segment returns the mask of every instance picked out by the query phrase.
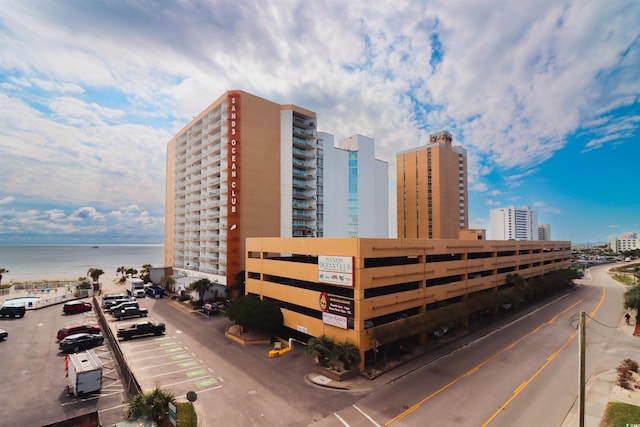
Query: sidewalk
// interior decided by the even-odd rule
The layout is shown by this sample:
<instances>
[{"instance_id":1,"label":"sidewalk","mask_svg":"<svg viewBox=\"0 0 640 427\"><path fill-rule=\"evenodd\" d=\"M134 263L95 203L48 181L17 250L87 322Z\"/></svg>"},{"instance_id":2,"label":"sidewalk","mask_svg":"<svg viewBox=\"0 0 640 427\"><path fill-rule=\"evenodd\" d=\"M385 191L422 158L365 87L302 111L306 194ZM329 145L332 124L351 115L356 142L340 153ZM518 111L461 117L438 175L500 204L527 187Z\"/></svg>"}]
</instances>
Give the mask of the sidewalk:
<instances>
[{"instance_id":1,"label":"sidewalk","mask_svg":"<svg viewBox=\"0 0 640 427\"><path fill-rule=\"evenodd\" d=\"M616 369L617 365L604 372L589 378L585 387L585 406L584 423L585 427L599 427L605 411L607 404L612 401L626 403L640 407L640 390L626 390L616 385L616 381L618 377L618 373ZM573 427L579 425L579 400L577 399L563 423L561 427ZM627 335L633 336L636 325L626 325L623 317L618 326L618 330ZM640 345L640 337L636 337L639 341ZM624 348L620 351L624 354ZM620 362L625 358L623 357Z\"/></svg>"}]
</instances>

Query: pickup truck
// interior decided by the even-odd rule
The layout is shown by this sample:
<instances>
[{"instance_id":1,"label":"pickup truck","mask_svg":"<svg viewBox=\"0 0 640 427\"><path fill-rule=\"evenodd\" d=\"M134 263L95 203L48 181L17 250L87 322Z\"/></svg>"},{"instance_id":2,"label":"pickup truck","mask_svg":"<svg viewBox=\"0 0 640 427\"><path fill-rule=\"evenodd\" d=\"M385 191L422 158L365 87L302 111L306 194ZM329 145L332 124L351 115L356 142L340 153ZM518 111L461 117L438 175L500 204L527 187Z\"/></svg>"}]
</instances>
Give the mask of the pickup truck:
<instances>
[{"instance_id":1,"label":"pickup truck","mask_svg":"<svg viewBox=\"0 0 640 427\"><path fill-rule=\"evenodd\" d=\"M127 340L139 336L148 335L152 334L156 336L164 334L165 330L165 323L154 323L148 321L144 322L140 322L132 324L125 328L119 328L117 331L117 338Z\"/></svg>"},{"instance_id":2,"label":"pickup truck","mask_svg":"<svg viewBox=\"0 0 640 427\"><path fill-rule=\"evenodd\" d=\"M117 320L121 320L126 318L135 317L143 317L148 315L148 310L144 308L131 307L127 307L120 310L118 310L112 313Z\"/></svg>"}]
</instances>

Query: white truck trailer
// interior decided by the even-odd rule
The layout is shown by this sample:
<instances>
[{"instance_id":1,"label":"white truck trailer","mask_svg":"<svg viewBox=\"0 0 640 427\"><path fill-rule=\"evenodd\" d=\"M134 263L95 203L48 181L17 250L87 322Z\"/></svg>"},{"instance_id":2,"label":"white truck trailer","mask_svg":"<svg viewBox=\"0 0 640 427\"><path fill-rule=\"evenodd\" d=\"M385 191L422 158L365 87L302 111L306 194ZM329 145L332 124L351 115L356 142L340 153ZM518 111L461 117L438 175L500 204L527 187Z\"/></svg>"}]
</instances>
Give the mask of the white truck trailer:
<instances>
[{"instance_id":1,"label":"white truck trailer","mask_svg":"<svg viewBox=\"0 0 640 427\"><path fill-rule=\"evenodd\" d=\"M100 390L102 386L103 368L101 361L91 349L87 351L68 355L65 362L66 364L67 385L68 393L75 396Z\"/></svg>"},{"instance_id":2,"label":"white truck trailer","mask_svg":"<svg viewBox=\"0 0 640 427\"><path fill-rule=\"evenodd\" d=\"M144 284L143 280L138 278L126 278L126 288L128 294L137 298L140 297L145 297L145 293Z\"/></svg>"}]
</instances>

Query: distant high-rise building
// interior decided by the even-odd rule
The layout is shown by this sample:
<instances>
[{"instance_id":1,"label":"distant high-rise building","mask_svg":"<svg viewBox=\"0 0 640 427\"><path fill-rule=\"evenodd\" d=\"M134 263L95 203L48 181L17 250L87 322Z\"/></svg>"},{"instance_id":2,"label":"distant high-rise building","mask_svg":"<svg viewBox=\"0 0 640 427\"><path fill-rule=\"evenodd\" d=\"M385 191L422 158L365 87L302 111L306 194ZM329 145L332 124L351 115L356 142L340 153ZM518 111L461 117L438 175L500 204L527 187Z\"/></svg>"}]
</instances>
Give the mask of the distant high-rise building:
<instances>
[{"instance_id":1,"label":"distant high-rise building","mask_svg":"<svg viewBox=\"0 0 640 427\"><path fill-rule=\"evenodd\" d=\"M400 152L396 155L397 177L397 238L460 239L462 231L468 228L467 162L465 149L459 146L453 146L451 133L444 131L430 135L428 145ZM483 238L483 233L466 233L477 238Z\"/></svg>"},{"instance_id":2,"label":"distant high-rise building","mask_svg":"<svg viewBox=\"0 0 640 427\"><path fill-rule=\"evenodd\" d=\"M490 214L490 218L491 240L538 240L538 229L537 212L530 209L530 206L524 206L520 209L511 206L506 208L491 209Z\"/></svg>"},{"instance_id":3,"label":"distant high-rise building","mask_svg":"<svg viewBox=\"0 0 640 427\"><path fill-rule=\"evenodd\" d=\"M388 163L375 158L374 139L360 135L354 135L341 140L335 146L333 134L318 132L318 138L322 143L323 157L322 165L323 175L323 237L368 237L372 238L389 237L388 226Z\"/></svg>"},{"instance_id":4,"label":"distant high-rise building","mask_svg":"<svg viewBox=\"0 0 640 427\"><path fill-rule=\"evenodd\" d=\"M550 224L540 224L538 227L538 240L552 240L551 235Z\"/></svg>"}]
</instances>

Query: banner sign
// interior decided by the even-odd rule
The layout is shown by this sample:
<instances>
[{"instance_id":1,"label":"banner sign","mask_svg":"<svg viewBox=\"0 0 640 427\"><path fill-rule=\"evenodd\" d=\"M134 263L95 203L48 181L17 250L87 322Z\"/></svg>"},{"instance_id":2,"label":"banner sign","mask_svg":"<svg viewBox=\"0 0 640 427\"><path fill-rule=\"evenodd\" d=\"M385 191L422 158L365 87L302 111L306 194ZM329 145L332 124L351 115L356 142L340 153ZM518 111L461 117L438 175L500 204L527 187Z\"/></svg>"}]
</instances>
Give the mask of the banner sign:
<instances>
[{"instance_id":1,"label":"banner sign","mask_svg":"<svg viewBox=\"0 0 640 427\"><path fill-rule=\"evenodd\" d=\"M353 257L335 256L318 256L318 279L320 283L324 283L349 286L353 286Z\"/></svg>"},{"instance_id":2,"label":"banner sign","mask_svg":"<svg viewBox=\"0 0 640 427\"><path fill-rule=\"evenodd\" d=\"M322 317L323 323L329 325L338 327L343 329L347 329L347 318L343 316L335 315L335 314L323 312Z\"/></svg>"}]
</instances>

